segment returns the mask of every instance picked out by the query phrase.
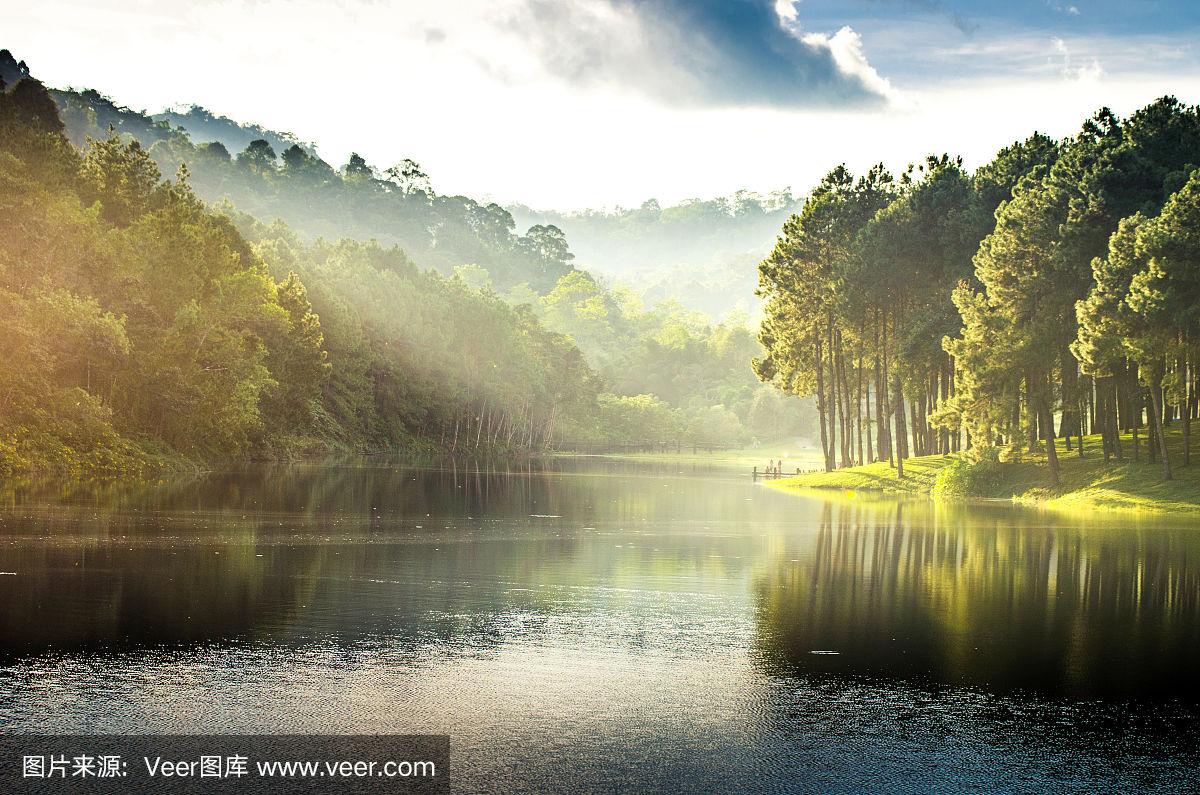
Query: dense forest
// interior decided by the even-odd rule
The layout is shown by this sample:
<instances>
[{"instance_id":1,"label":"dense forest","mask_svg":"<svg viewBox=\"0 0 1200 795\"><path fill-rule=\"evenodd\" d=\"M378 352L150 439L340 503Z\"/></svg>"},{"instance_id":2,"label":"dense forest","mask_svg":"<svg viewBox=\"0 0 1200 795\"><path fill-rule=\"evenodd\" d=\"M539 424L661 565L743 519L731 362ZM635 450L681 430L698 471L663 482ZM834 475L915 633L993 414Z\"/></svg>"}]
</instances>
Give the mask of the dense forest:
<instances>
[{"instance_id":1,"label":"dense forest","mask_svg":"<svg viewBox=\"0 0 1200 795\"><path fill-rule=\"evenodd\" d=\"M2 317L11 355L4 376L2 463L8 472L44 464L67 470L135 469L154 451L207 460L275 453L319 439L354 446L426 442L445 448L542 448L569 419L584 422L593 414L600 384L567 338L544 329L530 314L432 272L420 272L401 250L371 243L301 244L281 224L244 237L228 216L205 207L188 184L186 168L173 182L161 180L157 166L137 141L112 135L79 151L65 138L56 107L41 84L27 77L3 94L0 110L0 195L6 224L0 254Z\"/></svg>"},{"instance_id":2,"label":"dense forest","mask_svg":"<svg viewBox=\"0 0 1200 795\"><path fill-rule=\"evenodd\" d=\"M646 414L641 430L629 435L634 439L684 439L707 444L745 443L815 435L815 413L811 400L802 400L757 383L749 362L762 350L745 318L733 317L714 325L707 317L672 302L661 302L646 310L640 297L628 290L609 288L585 272L577 271L562 278L550 293L534 301L531 306L547 327L571 337L612 392L624 396L602 404L611 410L605 428L630 428L637 415ZM612 422L611 414L620 408L621 420Z\"/></svg>"},{"instance_id":3,"label":"dense forest","mask_svg":"<svg viewBox=\"0 0 1200 795\"><path fill-rule=\"evenodd\" d=\"M758 385L747 363L761 349L745 322L716 323L667 303L646 309L639 298L574 268L564 236L550 226L516 236L507 213L458 197L444 201L426 185L406 190L368 168L356 181L352 163L335 172L292 136L269 132L274 141L294 141L279 159L266 138L254 138L237 157L210 156L219 135L269 133L193 110L181 118L204 120L212 141L196 145L185 129L115 105L97 93L48 91L5 51L0 53L0 218L0 316L10 343L10 364L0 376L0 473L45 468L79 472L142 470L154 462L288 456L316 450L415 448L470 454L545 449L580 443L668 440L731 444L804 432L814 420L811 404ZM331 237L295 228L288 220L293 209L302 224L322 217L332 227L353 216L366 224ZM396 230L424 228L413 253L390 236L365 234L377 222ZM497 221L494 227L467 221L475 210ZM324 176L300 176L300 162ZM471 212L439 216L451 204Z\"/></svg>"},{"instance_id":4,"label":"dense forest","mask_svg":"<svg viewBox=\"0 0 1200 795\"><path fill-rule=\"evenodd\" d=\"M120 106L93 90L54 92L70 140L81 148L90 139L102 139L111 131L137 140L164 173L173 173L180 163L187 165L193 190L205 201L231 200L240 210L261 218L281 218L307 240L350 238L401 246L416 261L445 273L460 264L475 263L485 268L498 286L511 287L525 282L540 293L551 287L558 278L572 269L572 256L561 229L539 224L518 235L512 215L494 203L482 204L468 197L439 195L418 164L408 159L381 170L353 152L340 170L318 157L314 148L291 135L238 124L194 107L186 114L162 114L156 117ZM243 148L230 149L249 139Z\"/></svg>"},{"instance_id":5,"label":"dense forest","mask_svg":"<svg viewBox=\"0 0 1200 795\"><path fill-rule=\"evenodd\" d=\"M1043 451L1052 480L1057 483L1059 463L1053 438L1082 456L1085 435L1099 435L1104 457L1155 460L1168 480L1174 465L1190 463L1190 424L1197 411L1197 347L1200 325L1200 110L1167 96L1122 119L1106 108L1085 121L1078 134L1058 141L1037 133L1006 148L972 174L953 156L932 156L896 177L879 166L856 178L842 166L829 173L784 226L772 253L760 264L760 290L768 305L759 336L768 352L755 362L759 377L797 395L815 395L826 470L878 460L891 461L901 476L907 456L965 451L975 460ZM1184 440L1181 460L1169 460L1163 427L1178 421ZM1121 434L1132 434L1132 446L1123 445Z\"/></svg>"}]
</instances>

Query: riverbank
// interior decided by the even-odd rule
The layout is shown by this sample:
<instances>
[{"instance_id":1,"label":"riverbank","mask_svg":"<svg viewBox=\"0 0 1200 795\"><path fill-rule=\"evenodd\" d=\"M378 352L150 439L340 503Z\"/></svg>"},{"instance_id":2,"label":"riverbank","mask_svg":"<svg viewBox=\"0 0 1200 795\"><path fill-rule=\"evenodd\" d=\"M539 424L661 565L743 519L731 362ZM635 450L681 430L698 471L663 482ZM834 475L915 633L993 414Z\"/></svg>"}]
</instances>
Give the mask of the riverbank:
<instances>
[{"instance_id":1,"label":"riverbank","mask_svg":"<svg viewBox=\"0 0 1200 795\"><path fill-rule=\"evenodd\" d=\"M177 451L153 439L125 437L113 431L86 445L64 440L53 434L20 429L18 434L0 434L0 494L11 484L26 484L35 482L73 484L124 480L132 482L156 482L189 477L208 472L236 469L250 465L263 466L334 459L344 457L395 456L432 461L457 457L480 461L504 461L549 453L491 446L465 451L441 448L433 439L413 436L392 440L343 439L330 435L286 435L269 439L242 456L217 458Z\"/></svg>"},{"instance_id":2,"label":"riverbank","mask_svg":"<svg viewBox=\"0 0 1200 795\"><path fill-rule=\"evenodd\" d=\"M972 465L953 455L932 455L904 461L905 478L897 477L896 469L885 462L840 470L807 474L770 482L769 487L792 492L818 490L867 491L904 494L922 494L945 498L1000 498L1057 509L1125 510L1200 514L1200 445L1193 444L1191 465L1183 466L1183 430L1176 425L1165 433L1175 479L1164 482L1160 463L1148 461L1145 436L1141 433L1138 462L1132 460L1133 440L1128 434L1121 438L1127 460L1104 462L1099 436L1084 437L1084 456L1080 457L1077 449L1067 451L1064 439L1055 442L1060 464L1060 485L1052 487L1044 452L1033 455L1025 454L1020 461L1006 460Z\"/></svg>"},{"instance_id":3,"label":"riverbank","mask_svg":"<svg viewBox=\"0 0 1200 795\"><path fill-rule=\"evenodd\" d=\"M756 466L761 471L779 461L783 471L810 470L821 466L821 451L797 440L762 443L758 446L693 452L686 445L681 452L653 453L623 453L601 454L596 457L641 461L703 463L750 469ZM555 454L566 456L574 456L579 454L564 451Z\"/></svg>"}]
</instances>

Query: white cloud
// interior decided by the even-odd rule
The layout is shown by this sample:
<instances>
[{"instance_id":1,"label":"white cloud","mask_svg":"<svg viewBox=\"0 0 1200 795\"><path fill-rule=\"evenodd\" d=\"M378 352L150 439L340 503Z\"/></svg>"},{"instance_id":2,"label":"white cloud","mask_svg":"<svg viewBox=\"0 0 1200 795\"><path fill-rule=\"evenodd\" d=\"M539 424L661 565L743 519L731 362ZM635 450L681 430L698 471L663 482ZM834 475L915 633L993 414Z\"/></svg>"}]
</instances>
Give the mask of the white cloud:
<instances>
[{"instance_id":1,"label":"white cloud","mask_svg":"<svg viewBox=\"0 0 1200 795\"><path fill-rule=\"evenodd\" d=\"M1055 0L1047 0L1047 4L1052 10L1073 16L1080 16L1081 12L1077 6L1070 4L1064 4L1060 3Z\"/></svg>"},{"instance_id":2,"label":"white cloud","mask_svg":"<svg viewBox=\"0 0 1200 795\"><path fill-rule=\"evenodd\" d=\"M645 93L657 100L683 106L760 106L827 107L838 105L879 106L889 98L879 90L886 85L868 63L860 41L848 27L833 35L802 32L796 5L788 0L739 0L735 16L714 0L525 0L510 17L506 32L520 36L527 50L537 56L548 73L579 87L607 84Z\"/></svg>"},{"instance_id":3,"label":"white cloud","mask_svg":"<svg viewBox=\"0 0 1200 795\"><path fill-rule=\"evenodd\" d=\"M1093 57L1088 62L1081 66L1073 64L1070 49L1065 41L1061 38L1055 38L1051 41L1055 49L1062 57L1061 73L1064 76L1077 81L1094 83L1099 81L1104 74L1104 70L1098 58Z\"/></svg>"},{"instance_id":4,"label":"white cloud","mask_svg":"<svg viewBox=\"0 0 1200 795\"><path fill-rule=\"evenodd\" d=\"M809 43L828 48L837 67L894 100L891 107L875 110L695 107L663 102L618 80L601 79L582 87L551 74L509 23L524 3L514 0L409 0L403 4L313 0L213 0L189 4L128 0L81 0L20 6L6 11L4 44L51 85L92 86L131 106L155 109L181 102L199 102L220 113L316 140L324 157L339 165L353 149L381 168L411 156L430 172L439 191L568 208L725 194L743 188L765 191L789 185L803 191L839 161L861 170L880 159L897 169L929 152L962 153L973 166L987 160L998 148L1037 129L1056 135L1072 134L1102 104L1125 114L1163 94L1173 92L1189 103L1200 100L1200 72L1189 40L1064 38L1061 49L1043 34L999 32L950 46L915 34L902 42L926 67L903 78L880 76L864 56L864 44L854 31L831 33ZM633 40L629 52L638 52L639 27L619 16L600 19Z\"/></svg>"},{"instance_id":5,"label":"white cloud","mask_svg":"<svg viewBox=\"0 0 1200 795\"><path fill-rule=\"evenodd\" d=\"M875 93L888 99L894 109L908 109L912 103L898 91L870 65L864 51L861 36L849 27L843 27L831 36L818 33L803 34L802 40L811 46L826 47L830 52L840 71L848 75L852 75Z\"/></svg>"}]
</instances>

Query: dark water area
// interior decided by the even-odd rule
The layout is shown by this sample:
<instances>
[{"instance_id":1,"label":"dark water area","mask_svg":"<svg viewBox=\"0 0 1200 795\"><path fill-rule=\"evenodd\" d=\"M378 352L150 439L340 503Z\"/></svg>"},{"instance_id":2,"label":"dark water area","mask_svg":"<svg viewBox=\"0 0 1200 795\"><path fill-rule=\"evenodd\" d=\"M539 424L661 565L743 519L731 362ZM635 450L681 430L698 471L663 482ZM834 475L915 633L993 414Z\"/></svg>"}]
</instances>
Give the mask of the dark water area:
<instances>
[{"instance_id":1,"label":"dark water area","mask_svg":"<svg viewBox=\"0 0 1200 795\"><path fill-rule=\"evenodd\" d=\"M1165 791L1194 790L1200 750L1200 524L1177 519L1054 514L1002 504L950 506L912 500L787 496L751 482L745 471L704 464L564 459L509 468L426 468L385 461L259 468L155 486L9 494L0 511L0 730L86 733L444 733L452 735L452 772L458 791L798 791Z\"/></svg>"}]
</instances>

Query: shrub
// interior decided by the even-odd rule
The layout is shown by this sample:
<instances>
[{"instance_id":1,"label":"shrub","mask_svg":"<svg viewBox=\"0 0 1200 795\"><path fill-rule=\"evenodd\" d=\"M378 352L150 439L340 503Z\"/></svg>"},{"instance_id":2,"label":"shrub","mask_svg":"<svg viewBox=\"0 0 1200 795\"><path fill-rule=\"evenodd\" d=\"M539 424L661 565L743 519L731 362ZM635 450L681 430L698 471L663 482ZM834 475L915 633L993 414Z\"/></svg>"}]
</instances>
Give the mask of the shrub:
<instances>
[{"instance_id":1,"label":"shrub","mask_svg":"<svg viewBox=\"0 0 1200 795\"><path fill-rule=\"evenodd\" d=\"M972 457L962 457L953 461L939 472L934 483L933 494L940 496L998 496L1005 488L1004 466L1000 461L998 448L988 447Z\"/></svg>"}]
</instances>

